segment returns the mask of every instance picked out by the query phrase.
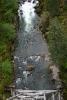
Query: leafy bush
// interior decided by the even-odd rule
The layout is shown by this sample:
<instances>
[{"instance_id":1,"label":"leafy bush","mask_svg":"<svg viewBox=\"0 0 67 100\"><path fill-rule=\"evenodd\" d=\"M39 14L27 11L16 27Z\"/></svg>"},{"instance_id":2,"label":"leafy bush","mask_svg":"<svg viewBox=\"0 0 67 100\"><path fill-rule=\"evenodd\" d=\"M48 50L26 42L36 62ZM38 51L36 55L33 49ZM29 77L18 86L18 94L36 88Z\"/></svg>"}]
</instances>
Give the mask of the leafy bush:
<instances>
[{"instance_id":1,"label":"leafy bush","mask_svg":"<svg viewBox=\"0 0 67 100\"><path fill-rule=\"evenodd\" d=\"M48 38L49 49L52 55L51 55L54 62L55 63L59 65L61 73L60 76L61 80L62 78L63 84L63 88L64 86L63 93L64 100L67 100L67 21L66 23L67 18L64 17L66 16L60 16L58 21L58 18L56 17L51 20L49 29Z\"/></svg>"},{"instance_id":2,"label":"leafy bush","mask_svg":"<svg viewBox=\"0 0 67 100\"><path fill-rule=\"evenodd\" d=\"M7 94L4 92L5 86L9 86L11 84L12 80L12 65L10 59L11 54L10 56L11 53L11 47L13 44L12 43L15 38L15 31L16 33L15 28L15 21L17 13L18 3L17 1L19 0L0 0L0 100L3 100L4 96L5 95ZM6 98L4 99L5 100L6 100Z\"/></svg>"},{"instance_id":3,"label":"leafy bush","mask_svg":"<svg viewBox=\"0 0 67 100\"><path fill-rule=\"evenodd\" d=\"M8 22L13 22L14 15L15 15L12 11L11 9L10 9L6 11L5 14L5 20Z\"/></svg>"},{"instance_id":4,"label":"leafy bush","mask_svg":"<svg viewBox=\"0 0 67 100\"><path fill-rule=\"evenodd\" d=\"M59 14L59 1L57 0L46 0L47 2L47 10L49 11L52 16L60 15Z\"/></svg>"},{"instance_id":5,"label":"leafy bush","mask_svg":"<svg viewBox=\"0 0 67 100\"><path fill-rule=\"evenodd\" d=\"M4 99L3 98L4 95L5 97L4 92L6 85L8 87L12 82L12 65L9 59L7 59L3 61L0 61L0 71L1 69L0 76L0 99Z\"/></svg>"},{"instance_id":6,"label":"leafy bush","mask_svg":"<svg viewBox=\"0 0 67 100\"><path fill-rule=\"evenodd\" d=\"M48 41L50 50L52 54L52 57L55 62L56 63L60 65L60 66L64 66L64 65L67 61L67 38L62 28L62 26L59 22L57 18L53 18L55 19L51 20L51 22L49 30Z\"/></svg>"},{"instance_id":7,"label":"leafy bush","mask_svg":"<svg viewBox=\"0 0 67 100\"><path fill-rule=\"evenodd\" d=\"M18 3L17 5L18 1L17 3L18 0L9 0L11 1L7 0L0 0L0 6L1 4L0 9L0 11L1 17L0 17L3 22L3 20L7 22L12 22L12 20L13 20L15 16L13 15L16 15L18 7ZM11 18L11 19L10 20L10 18Z\"/></svg>"},{"instance_id":8,"label":"leafy bush","mask_svg":"<svg viewBox=\"0 0 67 100\"><path fill-rule=\"evenodd\" d=\"M7 48L7 46L4 42L0 42L0 55L2 52L6 52Z\"/></svg>"},{"instance_id":9,"label":"leafy bush","mask_svg":"<svg viewBox=\"0 0 67 100\"><path fill-rule=\"evenodd\" d=\"M12 65L9 59L4 60L6 61L2 61L1 66L3 79L4 84L6 84L6 85L10 83L11 81L10 82L10 78L12 75ZM11 77L11 79L12 79L12 78Z\"/></svg>"},{"instance_id":10,"label":"leafy bush","mask_svg":"<svg viewBox=\"0 0 67 100\"><path fill-rule=\"evenodd\" d=\"M12 76L11 78L12 74L12 65L9 59L7 59L1 62L0 63L1 72L2 76L0 77L4 78L0 81L2 81L4 85L6 85L10 83L11 83Z\"/></svg>"},{"instance_id":11,"label":"leafy bush","mask_svg":"<svg viewBox=\"0 0 67 100\"><path fill-rule=\"evenodd\" d=\"M0 23L0 39L3 40L1 39L6 40L11 40L15 38L15 31L14 26L8 23Z\"/></svg>"}]
</instances>

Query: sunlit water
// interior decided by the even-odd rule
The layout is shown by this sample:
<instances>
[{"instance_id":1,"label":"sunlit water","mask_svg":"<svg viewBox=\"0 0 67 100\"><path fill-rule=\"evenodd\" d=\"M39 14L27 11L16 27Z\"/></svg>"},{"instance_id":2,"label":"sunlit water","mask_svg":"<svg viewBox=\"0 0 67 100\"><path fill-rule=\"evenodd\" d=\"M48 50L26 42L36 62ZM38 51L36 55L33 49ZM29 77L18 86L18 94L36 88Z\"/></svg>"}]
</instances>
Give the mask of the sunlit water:
<instances>
[{"instance_id":1,"label":"sunlit water","mask_svg":"<svg viewBox=\"0 0 67 100\"><path fill-rule=\"evenodd\" d=\"M31 0L31 2L28 2L28 0L22 4L19 5L18 13L19 17L20 27L19 25L19 30L17 36L18 34L18 42L15 52L14 60L15 62L15 74L16 78L15 82L16 88L29 89L50 89L55 88L53 84L50 79L50 75L47 73L49 73L48 70L48 63L46 59L45 61L45 55L48 55L48 49L46 41L43 40L42 35L37 26L38 22L39 22L39 18L35 12L35 8L33 8L37 5L38 1L35 1L35 3L32 2L35 0ZM29 67L31 67L34 69L31 71L29 71Z\"/></svg>"}]
</instances>

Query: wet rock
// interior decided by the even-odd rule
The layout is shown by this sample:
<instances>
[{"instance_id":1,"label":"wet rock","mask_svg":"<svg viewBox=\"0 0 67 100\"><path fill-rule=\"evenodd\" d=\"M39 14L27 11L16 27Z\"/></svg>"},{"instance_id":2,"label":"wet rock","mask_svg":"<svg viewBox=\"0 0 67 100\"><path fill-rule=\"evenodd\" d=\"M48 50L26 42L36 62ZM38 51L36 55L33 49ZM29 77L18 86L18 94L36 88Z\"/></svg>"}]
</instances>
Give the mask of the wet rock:
<instances>
[{"instance_id":1,"label":"wet rock","mask_svg":"<svg viewBox=\"0 0 67 100\"><path fill-rule=\"evenodd\" d=\"M27 67L27 71L33 71L34 70L34 66L32 65L28 65Z\"/></svg>"},{"instance_id":2,"label":"wet rock","mask_svg":"<svg viewBox=\"0 0 67 100\"><path fill-rule=\"evenodd\" d=\"M14 64L14 60L10 61Z\"/></svg>"},{"instance_id":3,"label":"wet rock","mask_svg":"<svg viewBox=\"0 0 67 100\"><path fill-rule=\"evenodd\" d=\"M52 78L52 82L53 81L57 80L58 82L59 78L59 68L55 65L50 65L49 68Z\"/></svg>"},{"instance_id":4,"label":"wet rock","mask_svg":"<svg viewBox=\"0 0 67 100\"><path fill-rule=\"evenodd\" d=\"M23 71L23 74L26 78L29 74L30 76L30 72L28 71Z\"/></svg>"},{"instance_id":5,"label":"wet rock","mask_svg":"<svg viewBox=\"0 0 67 100\"><path fill-rule=\"evenodd\" d=\"M14 55L14 60L18 60L19 62L19 57L15 56Z\"/></svg>"},{"instance_id":6,"label":"wet rock","mask_svg":"<svg viewBox=\"0 0 67 100\"><path fill-rule=\"evenodd\" d=\"M23 11L21 9L20 12L21 16L23 13Z\"/></svg>"},{"instance_id":7,"label":"wet rock","mask_svg":"<svg viewBox=\"0 0 67 100\"><path fill-rule=\"evenodd\" d=\"M48 62L50 61L50 56L49 55L45 55L45 61L49 61Z\"/></svg>"},{"instance_id":8,"label":"wet rock","mask_svg":"<svg viewBox=\"0 0 67 100\"><path fill-rule=\"evenodd\" d=\"M28 0L28 2L31 2L31 0Z\"/></svg>"},{"instance_id":9,"label":"wet rock","mask_svg":"<svg viewBox=\"0 0 67 100\"><path fill-rule=\"evenodd\" d=\"M45 78L45 75L42 75L41 78Z\"/></svg>"},{"instance_id":10,"label":"wet rock","mask_svg":"<svg viewBox=\"0 0 67 100\"><path fill-rule=\"evenodd\" d=\"M60 79L58 82L57 89L61 89L60 90L62 89L62 84Z\"/></svg>"}]
</instances>

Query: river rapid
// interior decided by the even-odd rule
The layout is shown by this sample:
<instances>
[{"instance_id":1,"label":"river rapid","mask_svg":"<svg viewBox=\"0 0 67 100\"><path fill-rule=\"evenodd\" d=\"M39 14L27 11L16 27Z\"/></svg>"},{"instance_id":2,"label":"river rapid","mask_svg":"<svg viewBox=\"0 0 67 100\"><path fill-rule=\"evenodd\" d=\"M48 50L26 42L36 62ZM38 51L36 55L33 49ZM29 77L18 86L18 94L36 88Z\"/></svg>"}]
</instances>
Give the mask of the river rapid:
<instances>
[{"instance_id":1,"label":"river rapid","mask_svg":"<svg viewBox=\"0 0 67 100\"><path fill-rule=\"evenodd\" d=\"M43 39L42 34L38 27L38 24L40 19L38 15L36 14L34 6L35 7L38 3L38 1L30 0L28 2L28 0L24 2L21 2L19 5L18 13L19 17L19 29L17 33L17 40L18 40L14 55L15 69L15 82L14 82L17 90L18 89L28 89L33 90L31 89L36 90L44 90L49 89L47 90L54 89L55 89L55 85L52 83L50 73L49 75L48 65L49 67L49 62L47 56L49 54L48 50L48 46L47 45L46 40Z\"/></svg>"}]
</instances>

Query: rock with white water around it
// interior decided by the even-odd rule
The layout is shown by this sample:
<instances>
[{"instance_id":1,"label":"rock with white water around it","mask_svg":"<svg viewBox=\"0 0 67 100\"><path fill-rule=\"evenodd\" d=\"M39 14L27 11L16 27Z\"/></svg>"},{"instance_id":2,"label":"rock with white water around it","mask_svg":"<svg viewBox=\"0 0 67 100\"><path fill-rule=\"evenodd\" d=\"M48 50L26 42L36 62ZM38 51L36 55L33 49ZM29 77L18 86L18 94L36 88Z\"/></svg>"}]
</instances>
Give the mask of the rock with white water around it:
<instances>
[{"instance_id":1,"label":"rock with white water around it","mask_svg":"<svg viewBox=\"0 0 67 100\"><path fill-rule=\"evenodd\" d=\"M19 57L15 56L14 55L14 60L18 60L19 61L20 60Z\"/></svg>"},{"instance_id":2,"label":"rock with white water around it","mask_svg":"<svg viewBox=\"0 0 67 100\"><path fill-rule=\"evenodd\" d=\"M31 74L30 73L29 71L23 71L24 78L25 77L26 77Z\"/></svg>"}]
</instances>

